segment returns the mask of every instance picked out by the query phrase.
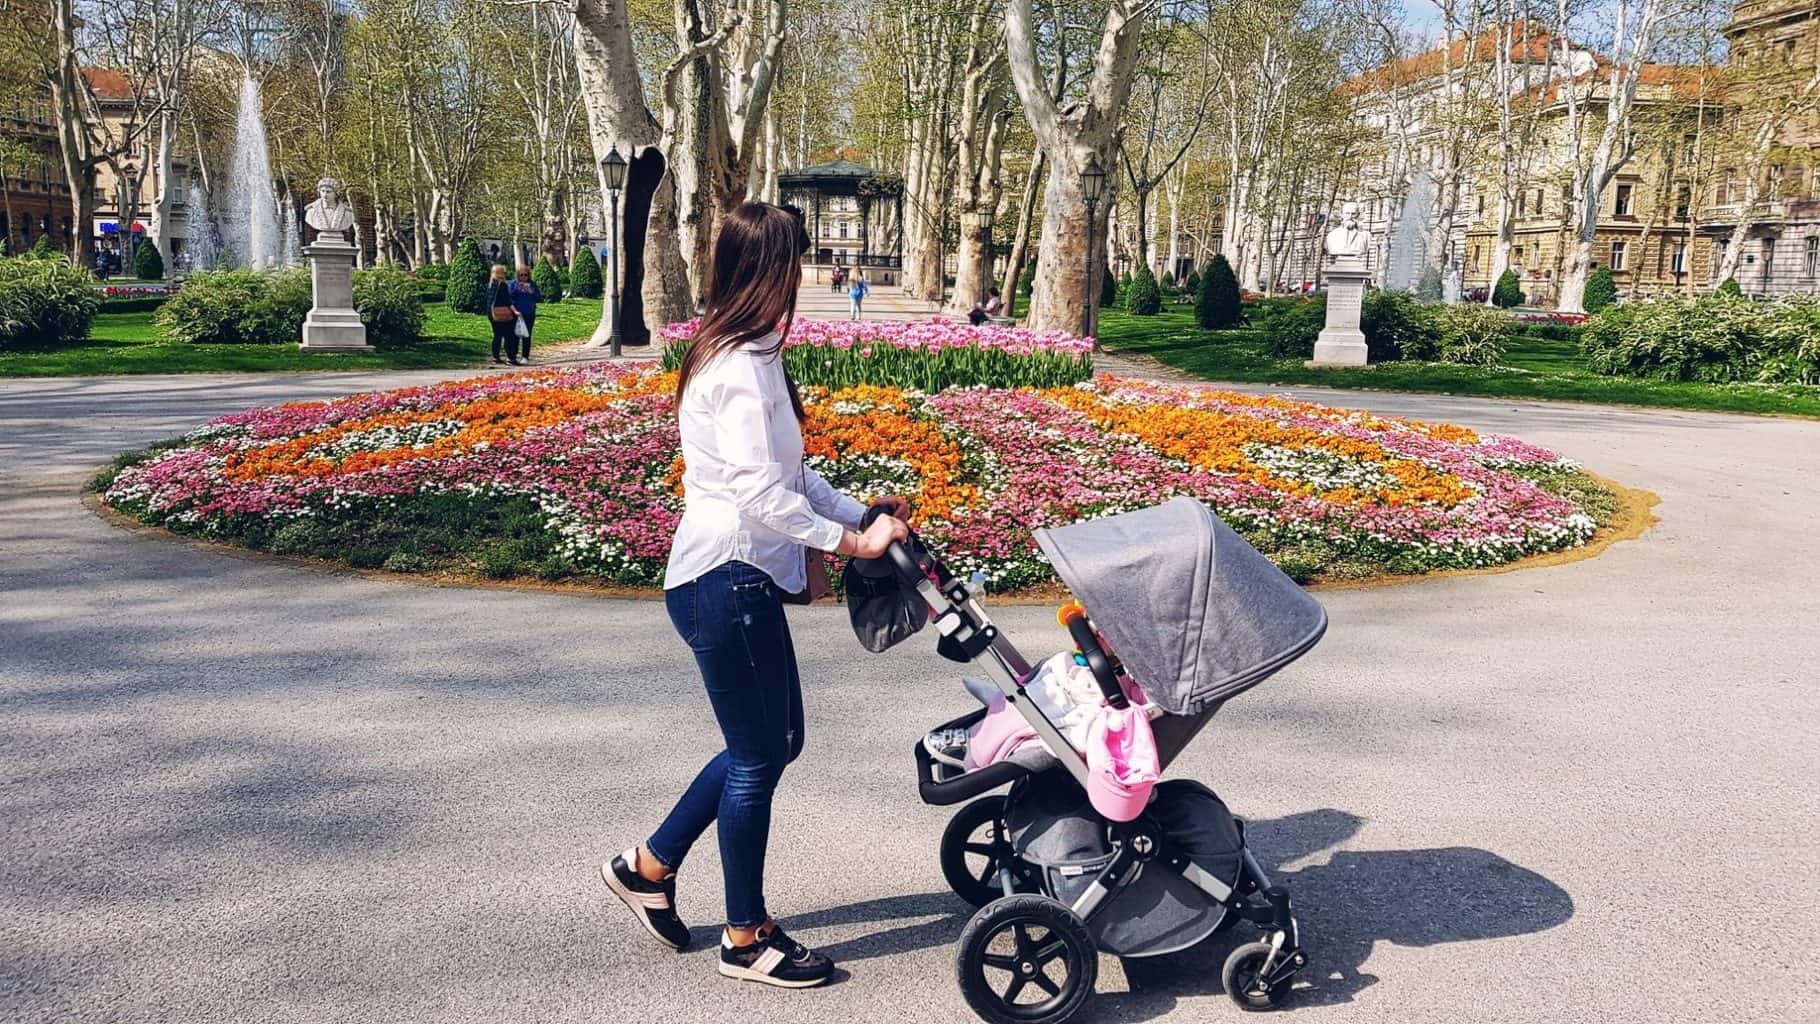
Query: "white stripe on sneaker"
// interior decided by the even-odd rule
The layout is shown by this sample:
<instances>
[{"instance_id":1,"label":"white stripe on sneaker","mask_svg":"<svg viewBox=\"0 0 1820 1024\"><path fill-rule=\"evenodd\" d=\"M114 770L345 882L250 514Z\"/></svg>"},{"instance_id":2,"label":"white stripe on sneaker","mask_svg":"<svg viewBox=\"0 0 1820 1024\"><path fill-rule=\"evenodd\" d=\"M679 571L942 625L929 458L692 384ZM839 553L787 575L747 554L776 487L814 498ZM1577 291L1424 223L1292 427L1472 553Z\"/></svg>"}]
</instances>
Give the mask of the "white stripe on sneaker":
<instances>
[{"instance_id":1,"label":"white stripe on sneaker","mask_svg":"<svg viewBox=\"0 0 1820 1024\"><path fill-rule=\"evenodd\" d=\"M784 952L775 947L767 947L753 964L751 970L759 974L770 975L785 958Z\"/></svg>"}]
</instances>

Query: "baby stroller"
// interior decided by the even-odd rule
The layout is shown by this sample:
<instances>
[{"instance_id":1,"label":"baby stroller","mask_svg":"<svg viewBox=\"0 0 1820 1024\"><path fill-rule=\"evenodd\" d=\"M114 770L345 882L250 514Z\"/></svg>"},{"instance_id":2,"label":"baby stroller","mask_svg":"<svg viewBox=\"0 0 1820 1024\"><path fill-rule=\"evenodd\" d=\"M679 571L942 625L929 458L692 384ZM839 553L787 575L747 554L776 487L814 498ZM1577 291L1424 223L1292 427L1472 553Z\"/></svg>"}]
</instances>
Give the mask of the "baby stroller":
<instances>
[{"instance_id":1,"label":"baby stroller","mask_svg":"<svg viewBox=\"0 0 1820 1024\"><path fill-rule=\"evenodd\" d=\"M1087 762L1024 691L1033 667L985 613L975 586L956 578L914 535L879 561L929 606L943 655L986 668L997 688L1042 739L983 769L960 771L932 756L927 742L915 747L920 797L931 806L962 804L941 839L940 862L953 891L979 908L962 932L957 953L958 982L970 1007L992 1024L1059 1024L1074 1015L1093 992L1099 952L1139 958L1182 950L1240 919L1260 928L1263 939L1238 946L1224 963L1224 989L1242 1009L1276 1006L1306 962L1286 889L1274 885L1244 844L1244 826L1210 789L1188 780L1158 781L1142 814L1125 823L1099 815L1086 797ZM1110 707L1126 707L1126 671L1162 713L1152 724L1159 762L1165 768L1231 697L1259 683L1316 645L1327 625L1322 607L1198 502L1180 497L1155 507L1035 533L1038 544L1081 605L1063 609L1064 623ZM984 707L937 728L967 730L986 714Z\"/></svg>"}]
</instances>

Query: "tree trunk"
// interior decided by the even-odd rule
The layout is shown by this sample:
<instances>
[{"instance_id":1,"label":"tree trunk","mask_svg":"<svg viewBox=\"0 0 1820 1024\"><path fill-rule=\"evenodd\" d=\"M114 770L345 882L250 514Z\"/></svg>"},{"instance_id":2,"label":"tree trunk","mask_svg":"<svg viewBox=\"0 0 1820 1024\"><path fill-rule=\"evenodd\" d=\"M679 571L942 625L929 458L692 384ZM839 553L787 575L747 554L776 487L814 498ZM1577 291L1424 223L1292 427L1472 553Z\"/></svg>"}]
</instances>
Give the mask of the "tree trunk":
<instances>
[{"instance_id":1,"label":"tree trunk","mask_svg":"<svg viewBox=\"0 0 1820 1024\"><path fill-rule=\"evenodd\" d=\"M1008 315L1014 315L1020 283L1027 261L1037 198L1045 178L1046 155L1039 145L1033 153L1020 207L1018 224L1004 278L1001 282L1001 294L1005 300Z\"/></svg>"},{"instance_id":2,"label":"tree trunk","mask_svg":"<svg viewBox=\"0 0 1820 1024\"><path fill-rule=\"evenodd\" d=\"M660 142L660 129L645 101L624 0L576 0L576 54L603 212L612 198L599 171L599 161L612 148L623 145L622 154ZM647 225L642 296L647 320L655 325L688 319L694 311L687 267L682 256L676 212L676 180L668 174L657 184ZM610 330L610 317L604 315L592 338L595 344L606 344ZM614 238L611 243L613 259L622 259L622 245ZM611 300L610 288L603 296L603 305Z\"/></svg>"}]
</instances>

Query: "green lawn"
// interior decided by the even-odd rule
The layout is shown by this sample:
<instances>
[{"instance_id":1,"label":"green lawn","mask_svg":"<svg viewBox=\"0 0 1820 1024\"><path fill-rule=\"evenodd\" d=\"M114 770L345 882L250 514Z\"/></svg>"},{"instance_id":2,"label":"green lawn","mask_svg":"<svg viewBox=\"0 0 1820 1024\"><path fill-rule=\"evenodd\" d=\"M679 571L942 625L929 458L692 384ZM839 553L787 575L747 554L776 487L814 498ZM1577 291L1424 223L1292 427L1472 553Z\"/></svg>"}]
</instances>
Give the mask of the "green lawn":
<instances>
[{"instance_id":1,"label":"green lawn","mask_svg":"<svg viewBox=\"0 0 1820 1024\"><path fill-rule=\"evenodd\" d=\"M1613 404L1820 417L1820 388L1795 385L1720 385L1652 381L1597 375L1587 369L1575 343L1522 337L1508 350L1504 366L1475 367L1436 363L1384 363L1357 369L1307 368L1301 360L1271 359L1261 330L1206 331L1195 324L1192 312L1169 312L1145 318L1110 309L1103 311L1098 338L1108 350L1147 356L1198 377L1215 382L1258 383L1468 395L1507 398L1534 398Z\"/></svg>"},{"instance_id":2,"label":"green lawn","mask_svg":"<svg viewBox=\"0 0 1820 1024\"><path fill-rule=\"evenodd\" d=\"M479 365L490 359L490 326L483 316L455 313L439 302L428 307L424 336L412 345L384 347L370 353L303 353L295 344L207 346L165 343L158 340L152 312L100 314L95 319L89 340L78 345L31 347L0 352L0 376L33 377L115 374L308 370L359 370L393 368L446 368ZM600 300L566 300L541 307L535 329L534 348L590 336L603 310Z\"/></svg>"}]
</instances>

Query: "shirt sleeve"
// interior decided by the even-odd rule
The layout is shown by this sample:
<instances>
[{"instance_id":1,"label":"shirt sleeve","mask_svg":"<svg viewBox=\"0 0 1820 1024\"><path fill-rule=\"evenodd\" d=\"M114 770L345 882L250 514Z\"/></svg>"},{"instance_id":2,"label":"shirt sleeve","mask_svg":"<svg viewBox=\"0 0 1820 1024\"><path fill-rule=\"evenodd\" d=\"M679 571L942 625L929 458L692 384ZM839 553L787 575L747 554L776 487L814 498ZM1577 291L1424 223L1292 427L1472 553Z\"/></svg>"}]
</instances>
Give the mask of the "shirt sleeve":
<instances>
[{"instance_id":1,"label":"shirt sleeve","mask_svg":"<svg viewBox=\"0 0 1820 1024\"><path fill-rule=\"evenodd\" d=\"M866 511L865 505L835 488L814 469L805 467L806 491L809 502L818 514L833 520L850 529L859 530L862 519Z\"/></svg>"},{"instance_id":2,"label":"shirt sleeve","mask_svg":"<svg viewBox=\"0 0 1820 1024\"><path fill-rule=\"evenodd\" d=\"M842 524L819 513L809 498L789 488L790 479L802 471L805 484L812 475L797 462L787 466L780 462L772 442L766 396L755 374L735 356L726 356L729 371L720 375L714 422L717 445L722 459L728 488L742 518L754 521L798 543L826 551L834 551L844 535Z\"/></svg>"}]
</instances>

